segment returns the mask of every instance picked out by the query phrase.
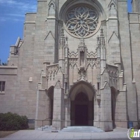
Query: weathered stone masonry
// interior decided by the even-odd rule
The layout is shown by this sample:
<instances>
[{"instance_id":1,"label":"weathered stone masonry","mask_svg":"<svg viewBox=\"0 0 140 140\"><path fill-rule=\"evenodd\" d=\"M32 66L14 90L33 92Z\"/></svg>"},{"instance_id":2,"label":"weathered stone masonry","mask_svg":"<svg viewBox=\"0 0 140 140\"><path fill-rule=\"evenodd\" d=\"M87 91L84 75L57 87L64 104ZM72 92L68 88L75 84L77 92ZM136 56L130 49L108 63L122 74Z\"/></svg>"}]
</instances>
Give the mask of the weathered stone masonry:
<instances>
[{"instance_id":1,"label":"weathered stone masonry","mask_svg":"<svg viewBox=\"0 0 140 140\"><path fill-rule=\"evenodd\" d=\"M57 129L73 125L80 126L78 125L94 126L99 127L107 131L112 130L116 127L128 127L128 122L132 121L135 126L140 118L140 63L140 57L139 53L140 49L140 23L139 19L140 15L140 5L139 0L132 0L133 12L128 14L127 9L127 0L42 0L38 0L37 13L27 13L25 17L24 30L24 38L22 39L18 38L16 44L11 47L7 66L0 66L0 81L5 81L5 89L0 89L0 112L4 113L8 112L12 112L28 116L30 124L39 127L43 125L51 125Z\"/></svg>"}]
</instances>

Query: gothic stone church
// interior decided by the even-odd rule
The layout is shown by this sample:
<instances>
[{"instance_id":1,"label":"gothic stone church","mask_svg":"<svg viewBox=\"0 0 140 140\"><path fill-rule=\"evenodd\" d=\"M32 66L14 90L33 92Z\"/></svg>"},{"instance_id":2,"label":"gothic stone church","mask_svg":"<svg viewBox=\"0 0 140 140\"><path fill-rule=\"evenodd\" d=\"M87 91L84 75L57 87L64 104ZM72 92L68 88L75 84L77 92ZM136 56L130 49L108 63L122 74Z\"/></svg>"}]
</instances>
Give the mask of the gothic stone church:
<instances>
[{"instance_id":1,"label":"gothic stone church","mask_svg":"<svg viewBox=\"0 0 140 140\"><path fill-rule=\"evenodd\" d=\"M127 9L127 0L38 0L37 13L27 13L25 17L24 30L24 35L23 39L18 38L16 44L10 47L10 53L7 66L0 66L0 113L12 112L27 116L29 120L29 124L39 127L47 125L51 125L57 129L60 129L69 126L93 126L101 128L106 131L112 130L116 127L120 127L127 128L130 121L136 126L140 117L140 37L140 0L132 0L133 12L128 14Z\"/></svg>"}]
</instances>

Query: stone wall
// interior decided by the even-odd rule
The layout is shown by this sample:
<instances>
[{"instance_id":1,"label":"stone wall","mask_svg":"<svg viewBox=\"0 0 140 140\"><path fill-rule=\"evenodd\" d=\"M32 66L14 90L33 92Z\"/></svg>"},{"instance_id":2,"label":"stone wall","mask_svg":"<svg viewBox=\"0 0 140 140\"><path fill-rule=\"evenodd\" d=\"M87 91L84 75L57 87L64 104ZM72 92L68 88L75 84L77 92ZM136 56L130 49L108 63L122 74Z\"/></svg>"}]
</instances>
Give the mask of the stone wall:
<instances>
[{"instance_id":1,"label":"stone wall","mask_svg":"<svg viewBox=\"0 0 140 140\"><path fill-rule=\"evenodd\" d=\"M133 14L129 14L130 31L131 43L131 53L133 65L132 69L133 85L134 91L132 95L135 101L134 101L136 105L134 108L134 110L137 110L136 115L139 121L140 117L140 89L139 85L140 81L140 64L139 60L140 58L139 54L140 44L140 30L139 17L140 15L137 13L131 13Z\"/></svg>"},{"instance_id":2,"label":"stone wall","mask_svg":"<svg viewBox=\"0 0 140 140\"><path fill-rule=\"evenodd\" d=\"M55 89L54 117L54 124L63 127L64 123L59 124L56 120L70 117L63 114L66 107L64 99L64 77L68 78L68 87L74 84L79 78L78 70L79 66L75 64L72 67L72 63L76 60L76 63L79 63L79 58L78 49L80 42L80 38L69 32L65 25L66 19L65 13L67 12L66 6L75 4L80 6L82 2L87 5L92 5L93 9L97 11L99 20L94 34L84 39L87 49L88 55L97 53L98 43L97 39L100 35L100 29L104 30L104 38L102 35L102 49L101 59L102 63L100 68L95 65L91 67L91 65L87 65L87 75L86 80L97 88L97 84L98 80L96 76L99 74L99 69L101 68L100 74L103 74L106 63L118 67L119 72L124 71L123 79L121 84L122 88L118 97L118 102L122 105L118 105L116 111L118 123L117 121L118 126L124 126L126 127L126 123L123 125L119 124L119 120L127 121L127 119L131 121L137 121L140 116L140 104L138 104L140 99L140 91L139 87L140 77L139 70L140 72L139 53L139 14L133 13L128 16L127 9L127 0L107 0L105 1L101 0L87 1L81 0L81 3L73 0L65 1L67 0L38 0L37 13L29 13L25 15L24 32L24 36L23 40L18 39L17 43L11 47L10 55L8 65L3 68L0 65L0 80L6 80L6 90L4 95L0 95L0 112L9 112L7 111L15 112L21 115L25 115L30 119L35 119L38 83L44 84L40 90L41 95L39 100L40 102L39 106L41 114L40 119L44 119L48 114L47 109L44 108L48 100L46 94L46 92L50 86L55 86L58 81L61 83L61 88ZM110 91L108 84L102 92L101 100L105 100L101 103L102 121L109 121L109 125L105 124L106 123L99 124L102 128L107 127L111 130L111 116L104 113L107 107L107 113L110 113L110 103L106 104L110 99ZM69 56L64 56L64 47L69 47L69 53L77 53L76 59L71 57L64 62L64 58ZM65 75L65 65L68 60L70 62L67 67L68 69L69 75ZM56 79L53 79L53 72L51 76L51 67L57 74ZM97 102L95 102L96 112L98 112L98 107ZM50 66L46 67L45 62L50 62ZM89 56L86 64L89 64L91 56ZM123 116L119 116L121 112L125 112ZM43 70L44 77L42 81L42 71ZM15 65L18 68L11 67L7 67ZM18 53L14 54L15 53L18 48ZM65 38L67 36L67 44ZM56 94L58 90L59 95ZM102 106L107 105L106 108ZM55 67L56 71L52 68ZM127 112L127 118L125 117ZM59 113L57 110L58 107ZM64 44L68 45L64 46ZM96 118L98 120L97 115Z\"/></svg>"}]
</instances>

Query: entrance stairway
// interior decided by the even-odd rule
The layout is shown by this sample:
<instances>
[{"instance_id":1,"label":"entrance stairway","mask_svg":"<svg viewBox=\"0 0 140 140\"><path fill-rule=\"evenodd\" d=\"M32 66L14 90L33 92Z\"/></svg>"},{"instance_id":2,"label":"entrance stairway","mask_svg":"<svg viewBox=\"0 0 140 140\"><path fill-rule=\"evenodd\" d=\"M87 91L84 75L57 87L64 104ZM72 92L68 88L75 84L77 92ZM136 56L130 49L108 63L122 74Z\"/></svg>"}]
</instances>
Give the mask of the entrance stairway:
<instances>
[{"instance_id":1,"label":"entrance stairway","mask_svg":"<svg viewBox=\"0 0 140 140\"><path fill-rule=\"evenodd\" d=\"M99 132L104 132L104 131L96 127L90 126L68 126L70 127L63 128L60 132L60 133L67 132L73 132L84 133L82 132L89 133L99 133L97 132L101 133Z\"/></svg>"},{"instance_id":2,"label":"entrance stairway","mask_svg":"<svg viewBox=\"0 0 140 140\"><path fill-rule=\"evenodd\" d=\"M35 129L37 130L50 132L56 131L54 127L48 125ZM58 131L57 130L57 132L58 132Z\"/></svg>"},{"instance_id":3,"label":"entrance stairway","mask_svg":"<svg viewBox=\"0 0 140 140\"><path fill-rule=\"evenodd\" d=\"M51 132L60 132L58 133L70 132L85 133L96 133L105 132L99 128L91 126L71 126L64 128L61 130L56 130L54 127L46 125L46 126L41 127L36 129L37 130Z\"/></svg>"}]
</instances>

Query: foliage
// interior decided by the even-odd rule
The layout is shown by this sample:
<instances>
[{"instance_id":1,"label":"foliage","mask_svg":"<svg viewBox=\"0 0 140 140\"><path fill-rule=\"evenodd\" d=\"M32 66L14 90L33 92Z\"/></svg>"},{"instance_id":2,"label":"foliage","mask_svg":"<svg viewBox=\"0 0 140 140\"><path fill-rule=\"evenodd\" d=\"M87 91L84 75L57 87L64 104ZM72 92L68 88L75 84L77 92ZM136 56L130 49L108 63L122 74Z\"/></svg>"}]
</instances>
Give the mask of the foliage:
<instances>
[{"instance_id":1,"label":"foliage","mask_svg":"<svg viewBox=\"0 0 140 140\"><path fill-rule=\"evenodd\" d=\"M17 130L27 129L28 127L28 120L26 116L19 116L18 114L14 114L9 112L4 114L2 113L0 113L0 130L6 131Z\"/></svg>"}]
</instances>

